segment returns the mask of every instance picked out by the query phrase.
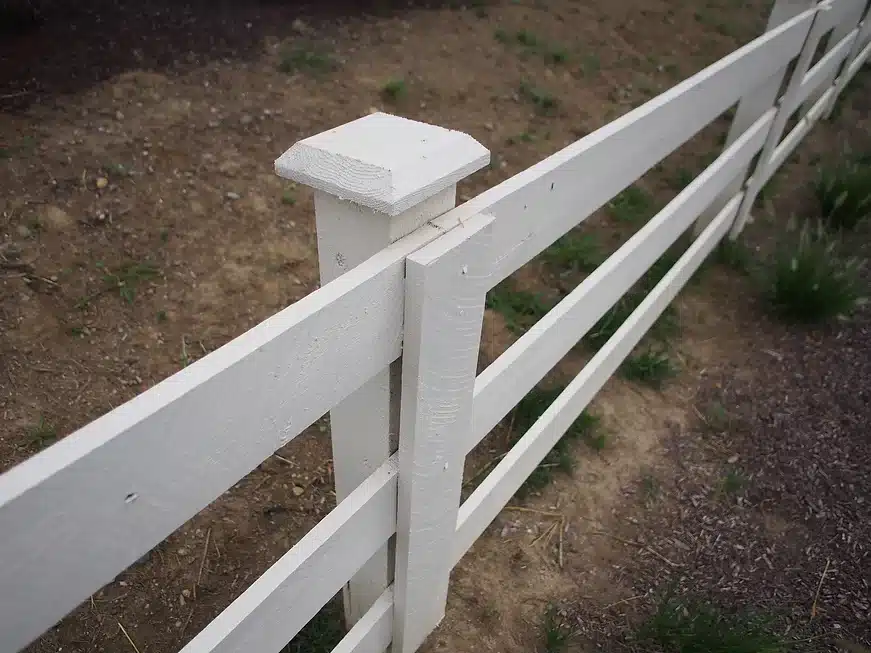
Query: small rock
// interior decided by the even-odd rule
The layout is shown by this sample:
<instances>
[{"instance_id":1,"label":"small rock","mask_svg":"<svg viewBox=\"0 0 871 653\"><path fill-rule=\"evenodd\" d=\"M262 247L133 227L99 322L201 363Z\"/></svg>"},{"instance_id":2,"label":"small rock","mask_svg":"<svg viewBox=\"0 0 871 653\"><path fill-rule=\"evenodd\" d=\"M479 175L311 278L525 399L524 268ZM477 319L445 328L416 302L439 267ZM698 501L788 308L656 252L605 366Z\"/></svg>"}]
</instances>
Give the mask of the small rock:
<instances>
[{"instance_id":1,"label":"small rock","mask_svg":"<svg viewBox=\"0 0 871 653\"><path fill-rule=\"evenodd\" d=\"M292 22L292 29L300 33L304 34L310 31L309 26L305 22L298 18Z\"/></svg>"},{"instance_id":2,"label":"small rock","mask_svg":"<svg viewBox=\"0 0 871 653\"><path fill-rule=\"evenodd\" d=\"M735 464L739 459L739 455L737 454L733 454L735 455L730 456L727 461L730 464Z\"/></svg>"},{"instance_id":3,"label":"small rock","mask_svg":"<svg viewBox=\"0 0 871 653\"><path fill-rule=\"evenodd\" d=\"M185 589L182 591L182 595L186 598L188 598L191 596L191 592L189 589Z\"/></svg>"},{"instance_id":4,"label":"small rock","mask_svg":"<svg viewBox=\"0 0 871 653\"><path fill-rule=\"evenodd\" d=\"M179 602L180 606L184 607L186 603L185 597L182 595L180 595L179 598Z\"/></svg>"},{"instance_id":5,"label":"small rock","mask_svg":"<svg viewBox=\"0 0 871 653\"><path fill-rule=\"evenodd\" d=\"M115 118L119 121L123 120L125 116L124 115L119 109L115 114Z\"/></svg>"},{"instance_id":6,"label":"small rock","mask_svg":"<svg viewBox=\"0 0 871 653\"><path fill-rule=\"evenodd\" d=\"M99 189L103 189L107 187L108 185L108 179L104 177L99 177L96 181L96 188Z\"/></svg>"},{"instance_id":7,"label":"small rock","mask_svg":"<svg viewBox=\"0 0 871 653\"><path fill-rule=\"evenodd\" d=\"M182 626L182 622L179 620L175 622L175 627L177 628L181 628Z\"/></svg>"},{"instance_id":8,"label":"small rock","mask_svg":"<svg viewBox=\"0 0 871 653\"><path fill-rule=\"evenodd\" d=\"M58 207L49 205L44 208L39 217L39 223L43 227L57 231L63 231L70 228L74 225L74 221L72 217L64 211Z\"/></svg>"},{"instance_id":9,"label":"small rock","mask_svg":"<svg viewBox=\"0 0 871 653\"><path fill-rule=\"evenodd\" d=\"M119 582L119 585L122 587L127 587L127 582L122 580L122 581Z\"/></svg>"},{"instance_id":10,"label":"small rock","mask_svg":"<svg viewBox=\"0 0 871 653\"><path fill-rule=\"evenodd\" d=\"M379 108L372 106L374 107L370 107L368 111L369 114L374 114L379 112L380 110Z\"/></svg>"},{"instance_id":11,"label":"small rock","mask_svg":"<svg viewBox=\"0 0 871 653\"><path fill-rule=\"evenodd\" d=\"M188 551L186 548L182 547L183 548L179 548L177 552L179 556L184 556L188 555Z\"/></svg>"},{"instance_id":12,"label":"small rock","mask_svg":"<svg viewBox=\"0 0 871 653\"><path fill-rule=\"evenodd\" d=\"M31 230L27 226L23 225L19 225L16 229L17 235L23 238L29 238L32 234Z\"/></svg>"},{"instance_id":13,"label":"small rock","mask_svg":"<svg viewBox=\"0 0 871 653\"><path fill-rule=\"evenodd\" d=\"M240 123L244 126L245 125L249 125L253 120L252 116L245 114L246 115L242 115L240 119Z\"/></svg>"},{"instance_id":14,"label":"small rock","mask_svg":"<svg viewBox=\"0 0 871 653\"><path fill-rule=\"evenodd\" d=\"M489 131L494 131L494 127L493 123L487 122L488 123L484 123L484 127Z\"/></svg>"},{"instance_id":15,"label":"small rock","mask_svg":"<svg viewBox=\"0 0 871 653\"><path fill-rule=\"evenodd\" d=\"M232 200L239 200L241 196L237 193L233 191L228 191L226 194L227 199Z\"/></svg>"},{"instance_id":16,"label":"small rock","mask_svg":"<svg viewBox=\"0 0 871 653\"><path fill-rule=\"evenodd\" d=\"M292 489L292 493L296 496L301 496L304 492L305 491L303 487L298 485L294 485Z\"/></svg>"}]
</instances>

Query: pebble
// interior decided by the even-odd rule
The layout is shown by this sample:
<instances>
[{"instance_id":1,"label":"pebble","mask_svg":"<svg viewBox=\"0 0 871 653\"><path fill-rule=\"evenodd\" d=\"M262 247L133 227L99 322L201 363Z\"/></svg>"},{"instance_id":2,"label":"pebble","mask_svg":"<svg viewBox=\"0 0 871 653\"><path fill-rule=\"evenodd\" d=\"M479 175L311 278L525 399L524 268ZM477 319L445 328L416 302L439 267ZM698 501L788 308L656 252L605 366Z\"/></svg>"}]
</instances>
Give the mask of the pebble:
<instances>
[{"instance_id":1,"label":"pebble","mask_svg":"<svg viewBox=\"0 0 871 653\"><path fill-rule=\"evenodd\" d=\"M179 556L184 556L188 555L188 551L186 548L182 547L183 548L179 548L177 552Z\"/></svg>"},{"instance_id":2,"label":"pebble","mask_svg":"<svg viewBox=\"0 0 871 653\"><path fill-rule=\"evenodd\" d=\"M246 114L242 116L241 115L240 122L242 125L246 125L250 124L253 120L252 116Z\"/></svg>"},{"instance_id":3,"label":"pebble","mask_svg":"<svg viewBox=\"0 0 871 653\"><path fill-rule=\"evenodd\" d=\"M294 485L292 489L294 496L301 496L304 492L305 491L303 487L298 485Z\"/></svg>"},{"instance_id":4,"label":"pebble","mask_svg":"<svg viewBox=\"0 0 871 653\"><path fill-rule=\"evenodd\" d=\"M228 191L226 194L227 199L234 200L239 200L241 196L237 193L233 191Z\"/></svg>"},{"instance_id":5,"label":"pebble","mask_svg":"<svg viewBox=\"0 0 871 653\"><path fill-rule=\"evenodd\" d=\"M108 185L108 179L104 177L99 177L96 181L96 185L97 189L103 189L107 187Z\"/></svg>"},{"instance_id":6,"label":"pebble","mask_svg":"<svg viewBox=\"0 0 871 653\"><path fill-rule=\"evenodd\" d=\"M123 120L125 116L124 115L119 109L115 114L115 118L120 121Z\"/></svg>"},{"instance_id":7,"label":"pebble","mask_svg":"<svg viewBox=\"0 0 871 653\"><path fill-rule=\"evenodd\" d=\"M727 461L729 464L733 464L737 462L739 458L739 454L735 454L731 456L730 456Z\"/></svg>"},{"instance_id":8,"label":"pebble","mask_svg":"<svg viewBox=\"0 0 871 653\"><path fill-rule=\"evenodd\" d=\"M23 238L29 238L32 234L31 230L27 226L23 225L19 225L16 229L17 235Z\"/></svg>"},{"instance_id":9,"label":"pebble","mask_svg":"<svg viewBox=\"0 0 871 653\"><path fill-rule=\"evenodd\" d=\"M188 598L191 596L191 592L189 589L185 589L182 591L182 595L186 598Z\"/></svg>"}]
</instances>

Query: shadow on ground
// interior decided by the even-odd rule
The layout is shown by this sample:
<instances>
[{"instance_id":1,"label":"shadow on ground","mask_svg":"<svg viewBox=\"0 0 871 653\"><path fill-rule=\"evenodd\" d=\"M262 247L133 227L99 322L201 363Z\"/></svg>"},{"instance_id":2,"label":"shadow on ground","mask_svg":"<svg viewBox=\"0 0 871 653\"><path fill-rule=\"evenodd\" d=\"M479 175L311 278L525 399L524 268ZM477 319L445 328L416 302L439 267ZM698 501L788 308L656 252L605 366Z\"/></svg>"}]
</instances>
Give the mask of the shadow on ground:
<instances>
[{"instance_id":1,"label":"shadow on ground","mask_svg":"<svg viewBox=\"0 0 871 653\"><path fill-rule=\"evenodd\" d=\"M36 103L43 103L60 94L73 93L128 70L139 69L158 71L220 58L245 58L259 54L265 37L281 37L288 34L297 19L318 23L343 18L389 15L412 7L428 9L462 4L459 0L328 0L324 2L305 0L193 0L186 2L167 0L93 0L81 2L66 2L62 0L0 0L0 111L22 110Z\"/></svg>"}]
</instances>

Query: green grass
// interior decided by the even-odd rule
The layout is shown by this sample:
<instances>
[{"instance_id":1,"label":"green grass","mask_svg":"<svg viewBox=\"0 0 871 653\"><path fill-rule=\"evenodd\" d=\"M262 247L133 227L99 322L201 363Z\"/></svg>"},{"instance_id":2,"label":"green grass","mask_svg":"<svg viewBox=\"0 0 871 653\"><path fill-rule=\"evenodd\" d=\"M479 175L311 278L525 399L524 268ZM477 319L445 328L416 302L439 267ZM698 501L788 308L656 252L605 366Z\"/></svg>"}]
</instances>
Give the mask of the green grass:
<instances>
[{"instance_id":1,"label":"green grass","mask_svg":"<svg viewBox=\"0 0 871 653\"><path fill-rule=\"evenodd\" d=\"M622 364L620 368L621 375L627 380L641 383L660 390L665 381L677 375L677 370L668 355L662 352L656 352L651 349L640 354L628 357Z\"/></svg>"},{"instance_id":2,"label":"green grass","mask_svg":"<svg viewBox=\"0 0 871 653\"><path fill-rule=\"evenodd\" d=\"M405 80L401 78L392 78L385 83L381 92L383 98L388 101L395 102L403 98L407 93L407 84Z\"/></svg>"},{"instance_id":3,"label":"green grass","mask_svg":"<svg viewBox=\"0 0 871 653\"><path fill-rule=\"evenodd\" d=\"M494 31L494 38L500 43L507 45L515 43L523 48L525 53L533 53L539 55L549 64L563 64L569 60L569 51L561 45L546 43L530 30L524 29L519 30L512 35L500 28Z\"/></svg>"},{"instance_id":4,"label":"green grass","mask_svg":"<svg viewBox=\"0 0 871 653\"><path fill-rule=\"evenodd\" d=\"M617 331L625 321L638 306L645 297L644 289L631 291L622 297L594 326L584 338L584 342L595 351L601 348ZM656 340L666 340L679 330L676 311L673 306L669 304L649 332Z\"/></svg>"},{"instance_id":5,"label":"green grass","mask_svg":"<svg viewBox=\"0 0 871 653\"><path fill-rule=\"evenodd\" d=\"M541 637L543 653L562 653L567 650L571 633L571 629L570 625L565 617L555 605L548 605L545 611L541 627Z\"/></svg>"},{"instance_id":6,"label":"green grass","mask_svg":"<svg viewBox=\"0 0 871 653\"><path fill-rule=\"evenodd\" d=\"M527 131L525 131L516 136L509 137L506 144L513 145L519 142L528 143L535 141L535 136Z\"/></svg>"},{"instance_id":7,"label":"green grass","mask_svg":"<svg viewBox=\"0 0 871 653\"><path fill-rule=\"evenodd\" d=\"M636 224L643 219L651 216L653 209L653 200L649 193L637 186L634 185L627 188L613 199L608 205L609 211L614 218L621 222L632 224Z\"/></svg>"},{"instance_id":8,"label":"green grass","mask_svg":"<svg viewBox=\"0 0 871 653\"><path fill-rule=\"evenodd\" d=\"M653 645L663 653L784 653L787 649L785 642L773 631L773 619L766 615L750 613L728 613L709 603L691 598L676 598L670 597L661 601L655 613L639 629L637 639L646 644Z\"/></svg>"},{"instance_id":9,"label":"green grass","mask_svg":"<svg viewBox=\"0 0 871 653\"><path fill-rule=\"evenodd\" d=\"M711 431L719 433L727 432L731 429L732 423L732 416L722 403L718 401L710 401L700 408L699 413L706 427Z\"/></svg>"},{"instance_id":10,"label":"green grass","mask_svg":"<svg viewBox=\"0 0 871 653\"><path fill-rule=\"evenodd\" d=\"M517 492L517 497L522 498L548 485L554 479L554 472L558 471L570 475L574 468L574 461L569 450L571 441L598 442L597 436L602 434L598 428L599 422L598 418L584 411L572 424L532 473ZM530 429L535 422L547 409L564 389L564 387L545 389L536 386L519 402L512 415L512 447ZM606 440L602 439L602 448Z\"/></svg>"},{"instance_id":11,"label":"green grass","mask_svg":"<svg viewBox=\"0 0 871 653\"><path fill-rule=\"evenodd\" d=\"M724 476L722 480L722 490L726 493L732 495L740 494L749 484L749 478L738 470L734 469L729 469Z\"/></svg>"},{"instance_id":12,"label":"green grass","mask_svg":"<svg viewBox=\"0 0 871 653\"><path fill-rule=\"evenodd\" d=\"M669 184L672 189L679 192L688 186L695 178L692 172L686 168L680 167L670 179Z\"/></svg>"},{"instance_id":13,"label":"green grass","mask_svg":"<svg viewBox=\"0 0 871 653\"><path fill-rule=\"evenodd\" d=\"M297 635L279 653L330 653L345 635L343 611L341 598L337 597L321 609Z\"/></svg>"},{"instance_id":14,"label":"green grass","mask_svg":"<svg viewBox=\"0 0 871 653\"><path fill-rule=\"evenodd\" d=\"M603 263L606 257L597 238L592 234L581 234L569 233L558 240L552 245L543 251L541 256L544 263L555 270L564 271L573 271L590 272Z\"/></svg>"},{"instance_id":15,"label":"green grass","mask_svg":"<svg viewBox=\"0 0 871 653\"><path fill-rule=\"evenodd\" d=\"M158 323L164 323L168 321L168 317L166 311L162 310L159 310L156 314L156 319Z\"/></svg>"},{"instance_id":16,"label":"green grass","mask_svg":"<svg viewBox=\"0 0 871 653\"><path fill-rule=\"evenodd\" d=\"M640 490L642 499L645 504L650 504L656 501L659 497L661 493L661 487L657 478L652 473L644 473L641 478L640 483Z\"/></svg>"},{"instance_id":17,"label":"green grass","mask_svg":"<svg viewBox=\"0 0 871 653\"><path fill-rule=\"evenodd\" d=\"M748 247L741 241L724 238L715 249L713 258L716 263L726 266L745 275L749 273L751 269L753 257Z\"/></svg>"},{"instance_id":18,"label":"green grass","mask_svg":"<svg viewBox=\"0 0 871 653\"><path fill-rule=\"evenodd\" d=\"M38 423L28 428L26 434L26 443L31 448L35 448L40 450L54 443L58 438L57 432L54 426L48 422L41 416Z\"/></svg>"},{"instance_id":19,"label":"green grass","mask_svg":"<svg viewBox=\"0 0 871 653\"><path fill-rule=\"evenodd\" d=\"M581 71L584 76L591 77L597 76L601 69L601 63L598 55L590 53L583 56L581 63Z\"/></svg>"},{"instance_id":20,"label":"green grass","mask_svg":"<svg viewBox=\"0 0 871 653\"><path fill-rule=\"evenodd\" d=\"M822 168L817 179L815 190L821 213L829 228L851 230L871 215L871 165L867 162L848 159L835 166Z\"/></svg>"},{"instance_id":21,"label":"green grass","mask_svg":"<svg viewBox=\"0 0 871 653\"><path fill-rule=\"evenodd\" d=\"M499 284L488 293L486 299L486 307L499 313L504 317L506 328L515 333L523 333L548 312L551 306L533 293L514 289L510 280L506 280Z\"/></svg>"},{"instance_id":22,"label":"green grass","mask_svg":"<svg viewBox=\"0 0 871 653\"><path fill-rule=\"evenodd\" d=\"M290 74L300 72L312 76L324 75L340 68L338 62L329 54L300 47L289 47L281 51L278 67L279 71Z\"/></svg>"},{"instance_id":23,"label":"green grass","mask_svg":"<svg viewBox=\"0 0 871 653\"><path fill-rule=\"evenodd\" d=\"M108 269L101 263L97 263L97 267L102 271L104 284L108 290L117 290L120 297L128 303L133 303L139 283L157 277L158 271L151 263L128 262L123 264L114 271Z\"/></svg>"},{"instance_id":24,"label":"green grass","mask_svg":"<svg viewBox=\"0 0 871 653\"><path fill-rule=\"evenodd\" d=\"M540 44L539 40L535 35L535 34L525 29L521 29L515 35L515 40L521 45L532 48L536 47Z\"/></svg>"},{"instance_id":25,"label":"green grass","mask_svg":"<svg viewBox=\"0 0 871 653\"><path fill-rule=\"evenodd\" d=\"M519 88L519 95L531 103L536 109L538 113L545 115L549 115L554 113L559 105L558 99L550 92L534 86L527 82L522 82Z\"/></svg>"},{"instance_id":26,"label":"green grass","mask_svg":"<svg viewBox=\"0 0 871 653\"><path fill-rule=\"evenodd\" d=\"M820 322L847 315L864 302L862 285L859 276L861 264L857 259L843 257L840 252L840 243L836 238L827 233L821 224L814 226L806 222L799 230L797 236L787 237L780 247L769 275L768 298L775 312L785 320L804 323Z\"/></svg>"},{"instance_id":27,"label":"green grass","mask_svg":"<svg viewBox=\"0 0 871 653\"><path fill-rule=\"evenodd\" d=\"M292 190L285 190L282 195L281 200L282 204L289 206L294 206L297 201L295 195Z\"/></svg>"}]
</instances>

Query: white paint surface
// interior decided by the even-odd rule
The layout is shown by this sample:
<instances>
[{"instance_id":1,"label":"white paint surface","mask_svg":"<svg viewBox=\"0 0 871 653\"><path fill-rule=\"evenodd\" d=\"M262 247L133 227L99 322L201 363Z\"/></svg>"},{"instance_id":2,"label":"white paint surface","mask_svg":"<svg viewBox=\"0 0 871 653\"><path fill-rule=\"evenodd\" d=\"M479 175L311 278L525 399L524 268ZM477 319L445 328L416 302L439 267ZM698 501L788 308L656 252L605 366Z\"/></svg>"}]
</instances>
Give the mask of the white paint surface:
<instances>
[{"instance_id":1,"label":"white paint surface","mask_svg":"<svg viewBox=\"0 0 871 653\"><path fill-rule=\"evenodd\" d=\"M473 394L486 295L493 266L493 254L490 248L493 217L482 214L411 255L407 261L407 271L401 424L399 448L400 480L398 501L393 652L413 653L444 616L450 570L453 565L450 555L460 501L465 451L462 435L471 431Z\"/></svg>"},{"instance_id":2,"label":"white paint surface","mask_svg":"<svg viewBox=\"0 0 871 653\"><path fill-rule=\"evenodd\" d=\"M727 231L741 200L740 195L734 198L709 225L617 331L515 445L463 504L459 512L453 552L453 560L457 563L580 414L656 320Z\"/></svg>"},{"instance_id":3,"label":"white paint surface","mask_svg":"<svg viewBox=\"0 0 871 653\"><path fill-rule=\"evenodd\" d=\"M396 512L397 461L393 458L386 462L251 585L248 589L182 649L182 653L278 653L341 588L345 583L395 532Z\"/></svg>"},{"instance_id":4,"label":"white paint surface","mask_svg":"<svg viewBox=\"0 0 871 653\"><path fill-rule=\"evenodd\" d=\"M382 113L375 113L301 141L286 152L275 162L276 171L280 176L300 182L327 193L392 216L398 215L489 163L490 152L468 134Z\"/></svg>"},{"instance_id":5,"label":"white paint surface","mask_svg":"<svg viewBox=\"0 0 871 653\"><path fill-rule=\"evenodd\" d=\"M772 109L763 116L675 198L566 297L525 333L479 375L475 383L474 404L474 428L469 432L465 447L467 452L480 442L498 423L588 331L678 238L721 192L739 170L748 164L762 146L776 110Z\"/></svg>"}]
</instances>

